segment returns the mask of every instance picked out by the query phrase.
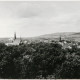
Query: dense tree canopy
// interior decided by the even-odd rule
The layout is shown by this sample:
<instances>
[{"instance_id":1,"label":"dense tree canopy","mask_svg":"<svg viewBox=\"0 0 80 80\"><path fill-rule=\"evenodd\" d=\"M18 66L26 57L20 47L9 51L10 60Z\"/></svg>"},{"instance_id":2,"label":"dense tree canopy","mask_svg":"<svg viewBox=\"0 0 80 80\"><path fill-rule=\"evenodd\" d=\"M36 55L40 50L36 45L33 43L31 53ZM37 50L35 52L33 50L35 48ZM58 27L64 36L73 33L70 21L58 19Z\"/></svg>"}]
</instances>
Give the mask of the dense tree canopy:
<instances>
[{"instance_id":1,"label":"dense tree canopy","mask_svg":"<svg viewBox=\"0 0 80 80\"><path fill-rule=\"evenodd\" d=\"M79 80L80 76L80 49L79 49L75 46L72 47L72 49L62 49L62 46L56 43L47 43L41 42L39 43L33 43L24 45L24 44L16 46L7 46L3 43L0 43L0 78L15 79L35 79L35 78L37 79L42 78L40 79L45 78L45 79L52 78L67 79L71 78L70 79L76 78L74 79L78 78Z\"/></svg>"}]
</instances>

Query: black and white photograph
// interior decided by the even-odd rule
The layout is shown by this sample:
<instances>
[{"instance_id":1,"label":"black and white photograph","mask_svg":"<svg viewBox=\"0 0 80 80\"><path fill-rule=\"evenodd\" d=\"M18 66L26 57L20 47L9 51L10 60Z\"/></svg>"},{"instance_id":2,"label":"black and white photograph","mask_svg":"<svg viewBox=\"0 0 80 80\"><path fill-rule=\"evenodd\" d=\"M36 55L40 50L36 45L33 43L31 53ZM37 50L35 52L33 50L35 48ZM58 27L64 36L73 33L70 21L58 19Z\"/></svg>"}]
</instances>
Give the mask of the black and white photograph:
<instances>
[{"instance_id":1,"label":"black and white photograph","mask_svg":"<svg viewBox=\"0 0 80 80\"><path fill-rule=\"evenodd\" d=\"M80 79L80 1L0 1L0 79Z\"/></svg>"}]
</instances>

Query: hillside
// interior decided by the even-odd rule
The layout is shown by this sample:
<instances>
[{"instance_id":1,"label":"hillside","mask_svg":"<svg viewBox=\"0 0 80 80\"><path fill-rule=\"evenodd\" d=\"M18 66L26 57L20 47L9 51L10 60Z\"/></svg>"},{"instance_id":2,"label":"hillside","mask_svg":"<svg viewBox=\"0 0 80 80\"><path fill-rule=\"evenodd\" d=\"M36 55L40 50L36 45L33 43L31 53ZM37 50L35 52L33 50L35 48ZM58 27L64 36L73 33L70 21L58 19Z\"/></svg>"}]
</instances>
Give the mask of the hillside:
<instances>
[{"instance_id":1,"label":"hillside","mask_svg":"<svg viewBox=\"0 0 80 80\"><path fill-rule=\"evenodd\" d=\"M29 38L27 39L38 40L48 40L46 39L51 40L58 40L61 35L62 40L63 39L72 40L79 41L80 43L80 33L78 32L79 33L75 32L64 32L62 33L55 33L42 35L37 37Z\"/></svg>"}]
</instances>

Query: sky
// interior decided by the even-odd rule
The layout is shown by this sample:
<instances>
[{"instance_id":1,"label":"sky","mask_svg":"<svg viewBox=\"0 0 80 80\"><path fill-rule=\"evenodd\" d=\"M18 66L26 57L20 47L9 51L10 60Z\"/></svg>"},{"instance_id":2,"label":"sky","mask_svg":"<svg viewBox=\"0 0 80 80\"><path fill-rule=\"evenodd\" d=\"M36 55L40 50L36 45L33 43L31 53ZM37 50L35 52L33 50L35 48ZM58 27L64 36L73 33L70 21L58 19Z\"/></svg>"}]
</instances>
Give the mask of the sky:
<instances>
[{"instance_id":1,"label":"sky","mask_svg":"<svg viewBox=\"0 0 80 80\"><path fill-rule=\"evenodd\" d=\"M16 32L17 36L20 37L20 36L23 37L33 37L41 35L54 33L61 32L80 32L80 1L0 1L0 37L12 37L14 36L14 32Z\"/></svg>"}]
</instances>

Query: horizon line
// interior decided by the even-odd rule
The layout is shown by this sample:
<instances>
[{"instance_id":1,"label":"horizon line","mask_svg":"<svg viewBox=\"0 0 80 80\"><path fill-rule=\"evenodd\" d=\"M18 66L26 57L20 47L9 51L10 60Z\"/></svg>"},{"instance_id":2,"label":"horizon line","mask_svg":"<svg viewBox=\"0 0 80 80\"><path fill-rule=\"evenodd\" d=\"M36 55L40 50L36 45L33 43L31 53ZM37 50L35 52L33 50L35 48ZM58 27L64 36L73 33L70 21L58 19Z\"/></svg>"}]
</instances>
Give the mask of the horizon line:
<instances>
[{"instance_id":1,"label":"horizon line","mask_svg":"<svg viewBox=\"0 0 80 80\"><path fill-rule=\"evenodd\" d=\"M80 32L53 32L55 33L50 33L48 34L48 33L36 36L18 36L16 35L17 38L21 38L19 37L24 38L31 38L38 37L46 35L59 33L80 33ZM13 38L15 36L11 37L13 36L7 36L5 37L0 37L1 38Z\"/></svg>"}]
</instances>

